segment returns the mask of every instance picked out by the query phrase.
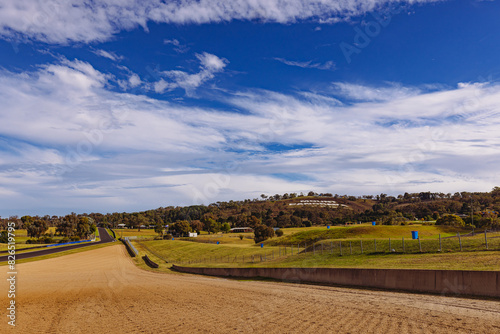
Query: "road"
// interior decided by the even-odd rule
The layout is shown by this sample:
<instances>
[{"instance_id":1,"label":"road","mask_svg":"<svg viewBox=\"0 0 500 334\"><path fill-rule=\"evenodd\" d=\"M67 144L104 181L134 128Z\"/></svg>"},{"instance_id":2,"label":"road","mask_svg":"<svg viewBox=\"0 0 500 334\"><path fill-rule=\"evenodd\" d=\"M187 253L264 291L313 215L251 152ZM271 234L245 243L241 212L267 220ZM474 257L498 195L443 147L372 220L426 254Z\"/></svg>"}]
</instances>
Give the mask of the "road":
<instances>
[{"instance_id":1,"label":"road","mask_svg":"<svg viewBox=\"0 0 500 334\"><path fill-rule=\"evenodd\" d=\"M18 254L16 254L16 260L18 260L35 257L52 254L60 252L89 246L106 243L112 242L114 240L108 233L105 228L98 228L99 231L100 241L96 242L87 243L71 245L63 246L57 246L46 248L40 250ZM0 256L0 262L8 261L8 255Z\"/></svg>"},{"instance_id":2,"label":"road","mask_svg":"<svg viewBox=\"0 0 500 334\"><path fill-rule=\"evenodd\" d=\"M141 270L135 266L122 244L18 265L16 301L17 308L16 328L7 328L6 309L1 312L0 333L27 333L208 333L382 333L386 334L413 333L500 333L500 305L498 301L426 295L261 281L241 281L184 274L165 274ZM0 305L7 305L8 282L4 278L0 283Z\"/></svg>"}]
</instances>

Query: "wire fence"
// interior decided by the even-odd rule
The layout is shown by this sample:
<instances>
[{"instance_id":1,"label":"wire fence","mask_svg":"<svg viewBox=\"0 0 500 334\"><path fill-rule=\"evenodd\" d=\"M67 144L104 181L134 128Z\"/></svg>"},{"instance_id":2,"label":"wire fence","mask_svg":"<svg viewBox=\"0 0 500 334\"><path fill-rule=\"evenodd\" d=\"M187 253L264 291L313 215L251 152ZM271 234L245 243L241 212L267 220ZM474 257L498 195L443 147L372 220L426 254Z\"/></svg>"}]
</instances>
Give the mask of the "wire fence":
<instances>
[{"instance_id":1,"label":"wire fence","mask_svg":"<svg viewBox=\"0 0 500 334\"><path fill-rule=\"evenodd\" d=\"M388 253L405 254L439 253L460 252L470 252L490 250L500 250L500 232L489 232L485 231L484 233L472 235L471 234L448 237L426 238L411 239L407 238L365 239L339 240L317 240L313 242L275 247L270 250L262 250L260 254L246 255L213 255L201 257L196 259L175 261L172 262L183 264L212 263L253 263L271 261L296 256L308 256L323 255L340 256L380 254Z\"/></svg>"}]
</instances>

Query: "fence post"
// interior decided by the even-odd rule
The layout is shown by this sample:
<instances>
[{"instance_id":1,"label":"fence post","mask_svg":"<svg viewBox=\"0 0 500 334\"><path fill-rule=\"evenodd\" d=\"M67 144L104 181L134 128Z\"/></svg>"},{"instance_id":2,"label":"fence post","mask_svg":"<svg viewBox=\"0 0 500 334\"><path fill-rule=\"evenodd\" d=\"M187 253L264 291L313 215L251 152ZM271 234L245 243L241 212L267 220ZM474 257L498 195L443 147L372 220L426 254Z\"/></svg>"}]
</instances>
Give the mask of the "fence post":
<instances>
[{"instance_id":1,"label":"fence post","mask_svg":"<svg viewBox=\"0 0 500 334\"><path fill-rule=\"evenodd\" d=\"M353 242L349 241L350 251L350 255L352 255L352 243Z\"/></svg>"},{"instance_id":2,"label":"fence post","mask_svg":"<svg viewBox=\"0 0 500 334\"><path fill-rule=\"evenodd\" d=\"M421 241L420 236L418 237L419 245L420 252L422 252Z\"/></svg>"},{"instance_id":3,"label":"fence post","mask_svg":"<svg viewBox=\"0 0 500 334\"><path fill-rule=\"evenodd\" d=\"M331 253L333 256L333 242L330 242L331 249Z\"/></svg>"},{"instance_id":4,"label":"fence post","mask_svg":"<svg viewBox=\"0 0 500 334\"><path fill-rule=\"evenodd\" d=\"M441 252L442 250L442 245L441 234L439 234L439 250L437 251Z\"/></svg>"},{"instance_id":5,"label":"fence post","mask_svg":"<svg viewBox=\"0 0 500 334\"><path fill-rule=\"evenodd\" d=\"M340 249L340 256L343 256L342 249L342 243L343 242L339 241Z\"/></svg>"},{"instance_id":6,"label":"fence post","mask_svg":"<svg viewBox=\"0 0 500 334\"><path fill-rule=\"evenodd\" d=\"M403 253L405 253L405 246L404 237L402 237L402 241Z\"/></svg>"},{"instance_id":7,"label":"fence post","mask_svg":"<svg viewBox=\"0 0 500 334\"><path fill-rule=\"evenodd\" d=\"M377 252L377 248L376 239L374 239L374 246L375 250L373 251Z\"/></svg>"},{"instance_id":8,"label":"fence post","mask_svg":"<svg viewBox=\"0 0 500 334\"><path fill-rule=\"evenodd\" d=\"M459 232L457 233L460 247L460 251L462 251L462 246L460 234Z\"/></svg>"},{"instance_id":9,"label":"fence post","mask_svg":"<svg viewBox=\"0 0 500 334\"><path fill-rule=\"evenodd\" d=\"M363 245L362 240L360 240L361 252L362 255L363 253Z\"/></svg>"},{"instance_id":10,"label":"fence post","mask_svg":"<svg viewBox=\"0 0 500 334\"><path fill-rule=\"evenodd\" d=\"M488 244L487 237L487 233L486 228L484 232L485 236L485 242L486 250L488 250Z\"/></svg>"},{"instance_id":11,"label":"fence post","mask_svg":"<svg viewBox=\"0 0 500 334\"><path fill-rule=\"evenodd\" d=\"M389 252L393 251L392 250L391 242L391 238L389 238Z\"/></svg>"}]
</instances>

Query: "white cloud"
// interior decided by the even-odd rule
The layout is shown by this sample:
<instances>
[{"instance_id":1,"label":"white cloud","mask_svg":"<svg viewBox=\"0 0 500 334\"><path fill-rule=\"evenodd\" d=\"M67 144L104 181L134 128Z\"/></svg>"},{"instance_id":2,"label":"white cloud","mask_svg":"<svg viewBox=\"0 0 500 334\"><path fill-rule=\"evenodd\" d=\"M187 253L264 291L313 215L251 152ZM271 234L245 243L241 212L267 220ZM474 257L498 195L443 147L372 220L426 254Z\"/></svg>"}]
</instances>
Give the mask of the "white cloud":
<instances>
[{"instance_id":1,"label":"white cloud","mask_svg":"<svg viewBox=\"0 0 500 334\"><path fill-rule=\"evenodd\" d=\"M395 3L408 4L433 2L437 0L292 0L288 1L274 0L236 0L232 1L212 0L186 0L179 2L155 0L99 0L90 2L85 0L48 0L42 1L20 0L4 0L0 9L0 36L7 38L29 38L51 43L86 42L107 40L120 31L127 30L140 26L147 30L147 23L151 21L159 23L196 24L237 20L261 20L267 22L289 23L301 20L315 20L321 23L334 23L351 17L360 15L386 5Z\"/></svg>"},{"instance_id":2,"label":"white cloud","mask_svg":"<svg viewBox=\"0 0 500 334\"><path fill-rule=\"evenodd\" d=\"M99 56L107 58L114 61L119 61L124 59L124 57L122 56L117 55L115 52L102 50L103 49L96 49L98 50L93 50L92 52Z\"/></svg>"},{"instance_id":3,"label":"white cloud","mask_svg":"<svg viewBox=\"0 0 500 334\"><path fill-rule=\"evenodd\" d=\"M203 54L197 54L196 56L200 62L199 72L192 74L178 70L165 71L160 73L164 78L170 80L168 81L161 79L153 84L154 89L156 93L162 93L168 90L172 90L177 88L181 88L185 90L187 95L192 95L194 90L210 79L214 78L215 74L222 71L228 63L227 59L220 58L215 55L204 52Z\"/></svg>"},{"instance_id":4,"label":"white cloud","mask_svg":"<svg viewBox=\"0 0 500 334\"><path fill-rule=\"evenodd\" d=\"M229 199L256 197L260 194L311 190L338 193L397 193L403 191L430 191L488 190L498 182L500 107L500 85L471 83L451 89L426 92L414 88L395 85L395 90L409 90L411 94L387 93L392 99L361 98L350 104L341 104L335 97L306 92L290 95L260 90L242 91L224 95L218 101L244 113L232 113L209 108L186 107L137 95L112 92L107 87L112 77L95 69L86 62L63 60L59 63L40 66L36 71L23 73L0 71L0 150L0 201L18 213L23 213L27 203L39 213L64 213L72 211L129 211L173 204L183 205ZM216 58L200 55L201 68L219 69L222 65ZM389 88L372 86L372 90ZM293 172L292 180L285 177Z\"/></svg>"},{"instance_id":5,"label":"white cloud","mask_svg":"<svg viewBox=\"0 0 500 334\"><path fill-rule=\"evenodd\" d=\"M311 61L302 62L298 61L292 61L281 58L274 58L274 59L283 63L287 65L292 66L304 68L313 68L323 70L335 70L336 66L334 62L332 61L328 61L324 63L319 63Z\"/></svg>"},{"instance_id":6,"label":"white cloud","mask_svg":"<svg viewBox=\"0 0 500 334\"><path fill-rule=\"evenodd\" d=\"M420 89L413 87L404 87L398 84L392 84L387 86L375 87L349 83L338 82L334 82L332 86L334 94L341 96L350 100L361 101L387 101L405 98L421 93Z\"/></svg>"},{"instance_id":7,"label":"white cloud","mask_svg":"<svg viewBox=\"0 0 500 334\"><path fill-rule=\"evenodd\" d=\"M177 39L173 39L169 40L170 39L165 39L163 43L167 45L170 44L174 46L174 50L178 53L184 53L188 51L189 49L189 47L180 43Z\"/></svg>"}]
</instances>

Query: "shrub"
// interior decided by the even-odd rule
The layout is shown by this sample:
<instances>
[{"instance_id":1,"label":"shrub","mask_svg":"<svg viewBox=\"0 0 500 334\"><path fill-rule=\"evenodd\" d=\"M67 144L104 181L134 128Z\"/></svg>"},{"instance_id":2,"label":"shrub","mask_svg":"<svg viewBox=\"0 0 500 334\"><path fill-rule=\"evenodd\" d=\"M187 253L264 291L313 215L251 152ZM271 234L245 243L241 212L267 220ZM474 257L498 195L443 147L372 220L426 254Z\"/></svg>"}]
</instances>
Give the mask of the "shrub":
<instances>
[{"instance_id":1,"label":"shrub","mask_svg":"<svg viewBox=\"0 0 500 334\"><path fill-rule=\"evenodd\" d=\"M67 237L65 237L58 242L60 243L66 243L70 241L71 240Z\"/></svg>"},{"instance_id":2,"label":"shrub","mask_svg":"<svg viewBox=\"0 0 500 334\"><path fill-rule=\"evenodd\" d=\"M35 242L34 240L33 243L40 243L49 244L54 243L54 240L50 237L46 236L41 238L40 238Z\"/></svg>"},{"instance_id":3,"label":"shrub","mask_svg":"<svg viewBox=\"0 0 500 334\"><path fill-rule=\"evenodd\" d=\"M80 237L76 236L71 236L70 239L72 241L79 241L80 239Z\"/></svg>"},{"instance_id":4,"label":"shrub","mask_svg":"<svg viewBox=\"0 0 500 334\"><path fill-rule=\"evenodd\" d=\"M244 236L243 235L239 235L240 240L243 240Z\"/></svg>"},{"instance_id":5,"label":"shrub","mask_svg":"<svg viewBox=\"0 0 500 334\"><path fill-rule=\"evenodd\" d=\"M275 231L276 236L279 237L283 236L284 232L280 229L279 229Z\"/></svg>"},{"instance_id":6,"label":"shrub","mask_svg":"<svg viewBox=\"0 0 500 334\"><path fill-rule=\"evenodd\" d=\"M171 240L173 238L172 234L166 234L165 236L164 234L164 239L169 240Z\"/></svg>"}]
</instances>

